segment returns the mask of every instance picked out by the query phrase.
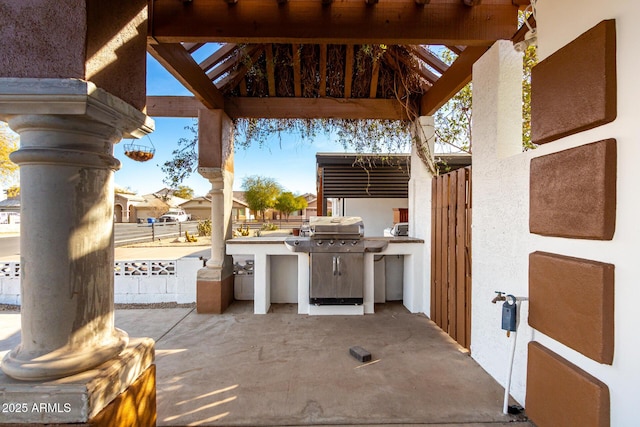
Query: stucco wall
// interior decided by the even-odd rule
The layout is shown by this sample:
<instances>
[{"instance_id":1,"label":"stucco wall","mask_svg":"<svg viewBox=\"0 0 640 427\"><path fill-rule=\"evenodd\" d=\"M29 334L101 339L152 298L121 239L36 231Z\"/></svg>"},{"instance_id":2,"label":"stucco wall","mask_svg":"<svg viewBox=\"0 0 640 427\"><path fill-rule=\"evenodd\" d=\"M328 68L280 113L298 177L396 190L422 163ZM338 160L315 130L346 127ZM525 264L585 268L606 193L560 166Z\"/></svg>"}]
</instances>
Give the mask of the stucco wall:
<instances>
[{"instance_id":1,"label":"stucco wall","mask_svg":"<svg viewBox=\"0 0 640 427\"><path fill-rule=\"evenodd\" d=\"M509 341L500 327L500 306L489 303L497 289L524 296L528 294L528 254L537 250L615 264L615 340L614 360L611 366L598 363L527 326L527 303L523 302L511 394L524 405L526 396L526 342L535 340L607 384L611 394L611 426L629 426L637 424L637 385L640 381L640 366L637 362L640 346L637 338L637 323L634 305L640 298L640 288L637 282L637 243L640 239L637 215L640 205L638 196L637 161L640 156L640 138L637 131L637 102L640 97L636 74L640 64L637 52L637 29L636 18L640 13L640 3L623 0L613 0L609 2L566 0L562 2L538 2L539 55L543 59L604 19L616 19L617 49L618 116L614 122L552 142L527 153L515 153L508 147L516 141L508 124L513 118L501 103L513 102L507 92L499 92L511 84L504 81L481 77L493 74L500 79L508 78L495 67L498 58L484 57L474 69L473 263L472 356L503 385L505 380ZM582 240L532 235L528 231L529 163L531 158L606 139L616 137L618 150L617 209L615 234L611 241Z\"/></svg>"},{"instance_id":2,"label":"stucco wall","mask_svg":"<svg viewBox=\"0 0 640 427\"><path fill-rule=\"evenodd\" d=\"M365 231L365 236L370 237L379 236L383 236L384 229L393 226L393 208L408 208L408 199L369 198L371 199L344 199L344 216L359 216L363 219Z\"/></svg>"},{"instance_id":3,"label":"stucco wall","mask_svg":"<svg viewBox=\"0 0 640 427\"><path fill-rule=\"evenodd\" d=\"M98 86L141 110L146 106L146 59L147 7L145 0L118 0L106 2L79 0L61 0L53 2L42 0L0 2L0 77L71 78L91 81Z\"/></svg>"}]
</instances>

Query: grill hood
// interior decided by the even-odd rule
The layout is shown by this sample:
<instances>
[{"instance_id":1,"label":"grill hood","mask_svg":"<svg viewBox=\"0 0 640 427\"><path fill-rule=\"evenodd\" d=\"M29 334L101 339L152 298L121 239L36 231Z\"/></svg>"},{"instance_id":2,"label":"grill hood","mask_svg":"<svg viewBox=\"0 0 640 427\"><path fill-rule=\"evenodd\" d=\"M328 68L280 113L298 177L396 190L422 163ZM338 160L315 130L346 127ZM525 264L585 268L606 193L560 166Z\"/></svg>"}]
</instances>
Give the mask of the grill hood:
<instances>
[{"instance_id":1,"label":"grill hood","mask_svg":"<svg viewBox=\"0 0 640 427\"><path fill-rule=\"evenodd\" d=\"M312 238L317 239L360 239L364 234L364 225L361 217L344 216L342 217L318 216L312 216L309 221L310 233Z\"/></svg>"}]
</instances>

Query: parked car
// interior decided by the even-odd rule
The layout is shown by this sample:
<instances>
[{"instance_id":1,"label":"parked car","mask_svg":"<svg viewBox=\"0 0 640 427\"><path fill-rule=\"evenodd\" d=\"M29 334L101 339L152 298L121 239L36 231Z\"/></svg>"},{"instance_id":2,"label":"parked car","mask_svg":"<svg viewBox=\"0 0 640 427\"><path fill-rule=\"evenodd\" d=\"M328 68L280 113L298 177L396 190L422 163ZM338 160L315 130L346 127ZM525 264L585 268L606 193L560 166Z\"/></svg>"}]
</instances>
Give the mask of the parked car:
<instances>
[{"instance_id":1,"label":"parked car","mask_svg":"<svg viewBox=\"0 0 640 427\"><path fill-rule=\"evenodd\" d=\"M191 219L191 215L186 213L184 210L180 209L173 208L161 216L160 215L159 222L183 222Z\"/></svg>"}]
</instances>

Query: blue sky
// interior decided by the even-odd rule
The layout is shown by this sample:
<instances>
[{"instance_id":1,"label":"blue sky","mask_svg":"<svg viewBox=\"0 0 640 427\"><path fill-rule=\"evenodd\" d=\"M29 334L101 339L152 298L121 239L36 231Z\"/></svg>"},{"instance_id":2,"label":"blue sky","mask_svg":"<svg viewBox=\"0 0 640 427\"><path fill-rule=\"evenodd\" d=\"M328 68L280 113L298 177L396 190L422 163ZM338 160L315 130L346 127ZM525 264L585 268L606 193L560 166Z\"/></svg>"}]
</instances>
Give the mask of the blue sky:
<instances>
[{"instance_id":1,"label":"blue sky","mask_svg":"<svg viewBox=\"0 0 640 427\"><path fill-rule=\"evenodd\" d=\"M240 190L243 177L258 175L273 178L286 190L299 194L316 192L315 185L315 152L343 152L344 150L339 144L331 141L329 137L320 134L312 143L299 141L296 135L283 135L281 142L276 136L261 149L257 144L247 149L235 149L235 164L234 189ZM142 195L152 193L166 186L163 182L164 175L160 167L167 160L171 158L171 153L177 146L177 141L183 137L191 137L191 132L184 130L185 126L193 123L194 119L174 118L155 118L155 130L149 137L133 142L145 145L152 143L156 150L155 157L148 162L137 162L125 157L123 145L132 141L124 140L115 146L114 154L122 163L121 169L115 174L116 185L128 188ZM147 95L192 95L160 65L148 55L147 66ZM182 183L192 188L196 196L204 195L211 189L209 181L195 173ZM205 56L210 52L195 52Z\"/></svg>"}]
</instances>

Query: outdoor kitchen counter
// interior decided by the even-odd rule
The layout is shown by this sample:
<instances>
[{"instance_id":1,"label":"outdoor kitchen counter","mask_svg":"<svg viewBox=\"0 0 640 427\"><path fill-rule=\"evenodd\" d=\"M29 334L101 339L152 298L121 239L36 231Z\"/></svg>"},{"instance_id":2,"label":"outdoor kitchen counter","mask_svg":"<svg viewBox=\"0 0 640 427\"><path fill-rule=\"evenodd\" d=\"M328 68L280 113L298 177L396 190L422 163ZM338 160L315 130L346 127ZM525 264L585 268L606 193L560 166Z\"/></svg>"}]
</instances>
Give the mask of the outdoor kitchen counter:
<instances>
[{"instance_id":1,"label":"outdoor kitchen counter","mask_svg":"<svg viewBox=\"0 0 640 427\"><path fill-rule=\"evenodd\" d=\"M277 255L297 256L297 290L298 314L314 314L337 315L374 313L374 256L385 255L404 255L403 292L403 303L410 312L424 312L429 303L428 299L431 295L425 295L425 277L424 270L426 263L424 262L425 252L424 240L410 237L366 237L365 240L378 241L385 241L389 243L381 252L364 254L364 305L316 306L309 304L309 254L302 252L295 253L288 250L283 242L288 237L274 236L263 237L240 237L226 241L227 255L252 255L254 259L254 314L266 314L269 310L272 301L270 297L271 283L270 256Z\"/></svg>"}]
</instances>

